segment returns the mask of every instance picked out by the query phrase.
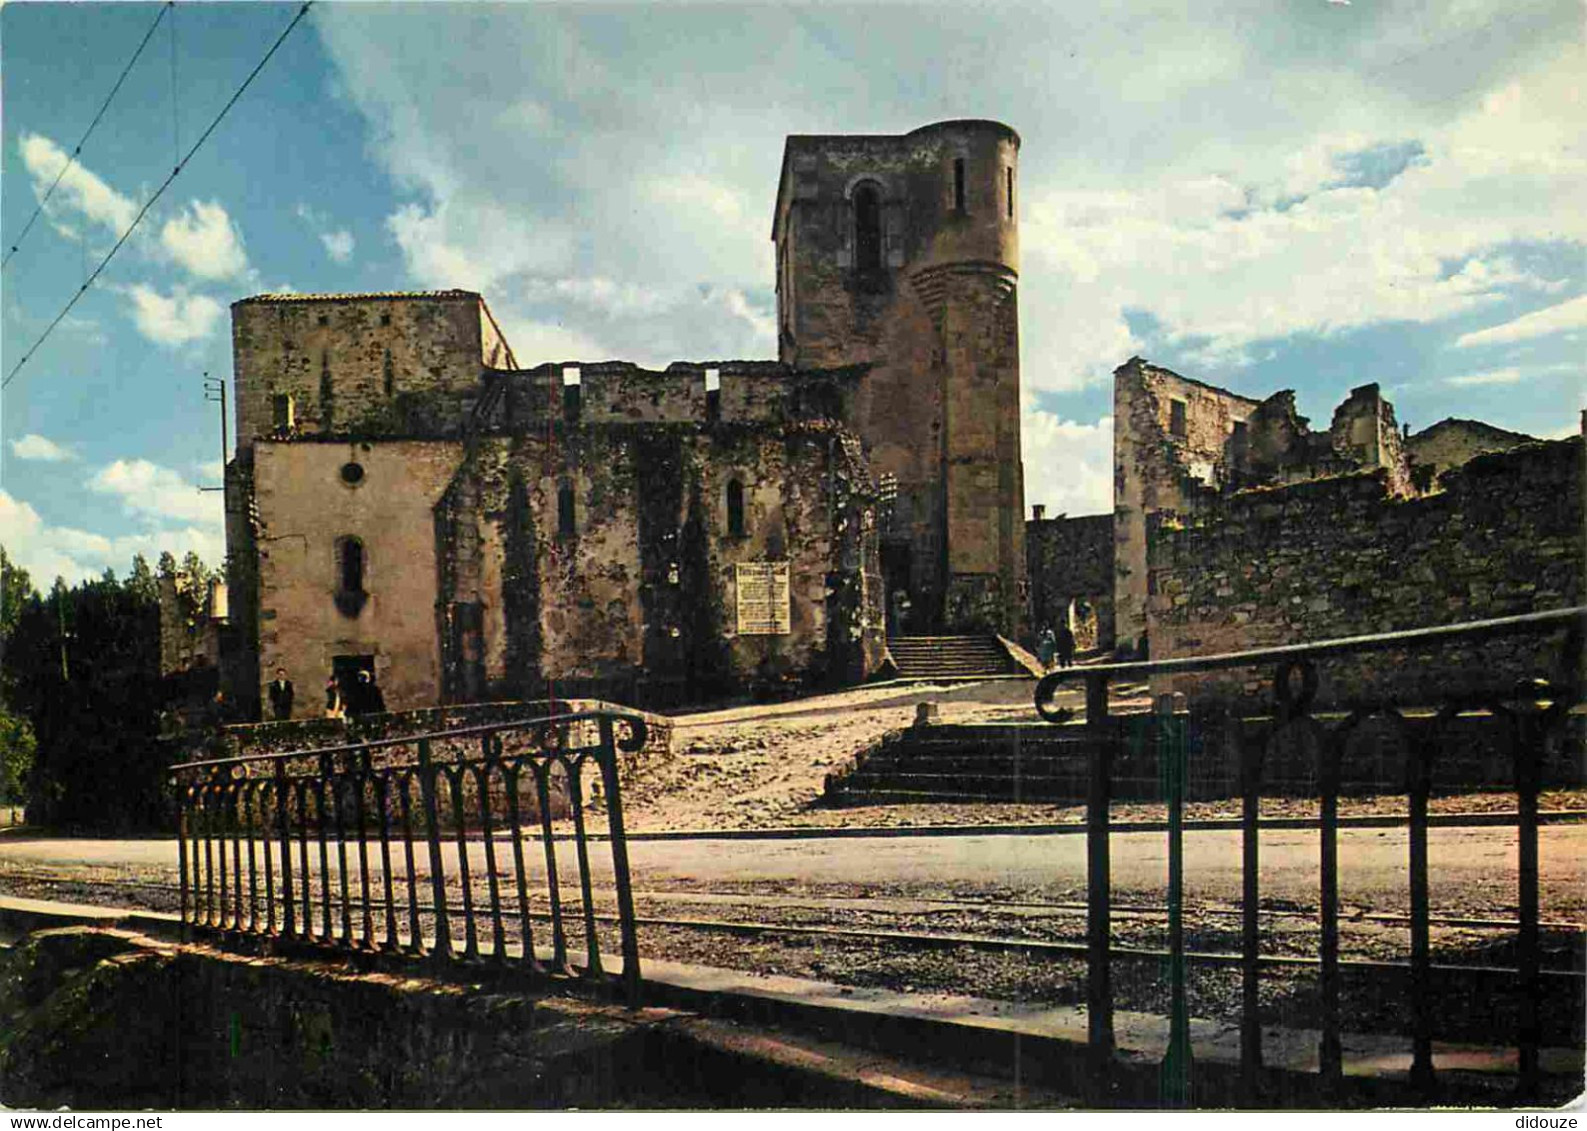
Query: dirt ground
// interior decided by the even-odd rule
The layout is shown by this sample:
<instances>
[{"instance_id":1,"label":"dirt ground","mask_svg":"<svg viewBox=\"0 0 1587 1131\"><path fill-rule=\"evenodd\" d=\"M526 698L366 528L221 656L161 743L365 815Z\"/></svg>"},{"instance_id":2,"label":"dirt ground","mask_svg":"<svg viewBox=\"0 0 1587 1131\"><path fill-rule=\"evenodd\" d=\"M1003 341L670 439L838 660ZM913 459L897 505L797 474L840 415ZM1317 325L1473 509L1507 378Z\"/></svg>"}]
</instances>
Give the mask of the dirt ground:
<instances>
[{"instance_id":1,"label":"dirt ground","mask_svg":"<svg viewBox=\"0 0 1587 1131\"><path fill-rule=\"evenodd\" d=\"M625 820L628 831L707 831L804 827L885 827L1082 823L1084 806L1049 803L947 803L829 808L819 803L827 775L839 773L888 732L910 726L920 702L936 703L941 723L1034 722L1034 678L1011 678L975 682L891 684L860 688L787 703L744 707L680 716L675 720L671 757L650 762L624 783ZM1432 798L1432 813L1514 812L1515 794L1498 792ZM1384 815L1405 813L1404 795L1341 798L1341 815ZM1264 816L1317 816L1316 800L1269 798L1261 804ZM1238 818L1239 801L1194 802L1186 806L1187 819ZM1166 814L1162 804L1115 803L1114 820L1162 820ZM1541 808L1587 810L1587 790L1545 792ZM1122 686L1114 692L1114 709L1144 706L1145 688ZM1079 687L1062 693L1058 703L1082 709L1083 693Z\"/></svg>"}]
</instances>

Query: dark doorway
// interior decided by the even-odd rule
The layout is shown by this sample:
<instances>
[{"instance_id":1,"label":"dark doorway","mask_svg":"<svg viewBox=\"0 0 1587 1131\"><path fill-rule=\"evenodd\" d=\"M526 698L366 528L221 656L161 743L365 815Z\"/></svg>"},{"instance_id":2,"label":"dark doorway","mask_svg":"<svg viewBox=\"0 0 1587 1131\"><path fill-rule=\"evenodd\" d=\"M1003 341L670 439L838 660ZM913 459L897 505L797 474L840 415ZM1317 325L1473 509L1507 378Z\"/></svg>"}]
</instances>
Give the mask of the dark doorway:
<instances>
[{"instance_id":1,"label":"dark doorway","mask_svg":"<svg viewBox=\"0 0 1587 1131\"><path fill-rule=\"evenodd\" d=\"M345 704L351 701L350 696L353 687L357 684L359 671L367 671L374 677L375 666L373 655L338 655L333 657L333 673Z\"/></svg>"},{"instance_id":2,"label":"dark doorway","mask_svg":"<svg viewBox=\"0 0 1587 1131\"><path fill-rule=\"evenodd\" d=\"M883 576L887 631L888 636L902 635L914 630L914 623L918 617L913 607L915 599L911 578L911 545L907 542L889 542L880 545L880 562Z\"/></svg>"}]
</instances>

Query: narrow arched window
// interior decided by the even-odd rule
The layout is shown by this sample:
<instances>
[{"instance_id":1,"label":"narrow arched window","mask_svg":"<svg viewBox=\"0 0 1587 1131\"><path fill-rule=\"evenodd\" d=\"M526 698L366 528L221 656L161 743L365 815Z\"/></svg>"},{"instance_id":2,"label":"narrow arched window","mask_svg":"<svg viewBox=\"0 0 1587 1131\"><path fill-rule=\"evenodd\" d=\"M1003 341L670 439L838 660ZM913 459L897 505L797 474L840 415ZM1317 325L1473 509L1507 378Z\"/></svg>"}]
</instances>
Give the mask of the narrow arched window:
<instances>
[{"instance_id":1,"label":"narrow arched window","mask_svg":"<svg viewBox=\"0 0 1587 1131\"><path fill-rule=\"evenodd\" d=\"M954 158L954 190L955 210L961 214L966 211L965 162L964 158Z\"/></svg>"},{"instance_id":2,"label":"narrow arched window","mask_svg":"<svg viewBox=\"0 0 1587 1131\"><path fill-rule=\"evenodd\" d=\"M339 611L350 617L357 617L364 606L367 596L365 589L366 559L365 548L357 537L345 536L336 541L336 590L333 598Z\"/></svg>"},{"instance_id":3,"label":"narrow arched window","mask_svg":"<svg viewBox=\"0 0 1587 1131\"><path fill-rule=\"evenodd\" d=\"M365 565L363 544L356 538L349 537L342 540L339 567L339 587L343 592L352 593L362 592L364 588L364 573Z\"/></svg>"},{"instance_id":4,"label":"narrow arched window","mask_svg":"<svg viewBox=\"0 0 1587 1131\"><path fill-rule=\"evenodd\" d=\"M557 500L559 537L566 539L576 536L576 522L574 492L572 484L564 479L558 486Z\"/></svg>"},{"instance_id":5,"label":"narrow arched window","mask_svg":"<svg viewBox=\"0 0 1587 1131\"><path fill-rule=\"evenodd\" d=\"M728 532L730 536L741 537L745 535L743 485L738 479L728 481L726 489L726 504Z\"/></svg>"},{"instance_id":6,"label":"narrow arched window","mask_svg":"<svg viewBox=\"0 0 1587 1131\"><path fill-rule=\"evenodd\" d=\"M862 184L854 190L853 203L855 223L855 261L857 270L875 272L882 268L882 232L880 199L877 187L873 184Z\"/></svg>"}]
</instances>

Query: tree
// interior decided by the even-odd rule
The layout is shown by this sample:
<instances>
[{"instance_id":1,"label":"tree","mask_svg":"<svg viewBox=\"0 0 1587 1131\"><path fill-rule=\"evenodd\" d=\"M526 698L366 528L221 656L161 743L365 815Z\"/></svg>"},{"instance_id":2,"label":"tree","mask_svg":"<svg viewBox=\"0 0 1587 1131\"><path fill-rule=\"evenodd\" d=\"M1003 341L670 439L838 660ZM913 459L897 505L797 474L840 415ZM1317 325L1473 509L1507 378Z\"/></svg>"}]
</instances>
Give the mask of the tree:
<instances>
[{"instance_id":1,"label":"tree","mask_svg":"<svg viewBox=\"0 0 1587 1131\"><path fill-rule=\"evenodd\" d=\"M15 566L8 556L3 546L0 546L0 642L8 639L24 604L29 597L36 595L28 572Z\"/></svg>"},{"instance_id":2,"label":"tree","mask_svg":"<svg viewBox=\"0 0 1587 1131\"><path fill-rule=\"evenodd\" d=\"M134 557L132 569L125 583L128 591L138 599L157 603L159 598L158 583L146 559L141 553Z\"/></svg>"},{"instance_id":3,"label":"tree","mask_svg":"<svg viewBox=\"0 0 1587 1131\"><path fill-rule=\"evenodd\" d=\"M25 799L28 781L35 762L36 740L31 723L25 716L14 715L0 705L0 802L15 803Z\"/></svg>"},{"instance_id":4,"label":"tree","mask_svg":"<svg viewBox=\"0 0 1587 1131\"><path fill-rule=\"evenodd\" d=\"M34 595L19 602L4 654L4 691L9 716L25 717L31 728L33 764L27 783L29 820L56 825L113 829L154 826L163 819L163 774L166 752L156 743L158 714L164 692L159 670L159 606L144 587L119 582L113 574L71 587L58 578L46 600ZM0 754L13 770L24 762L29 745L25 733L14 726L3 733L12 736Z\"/></svg>"}]
</instances>

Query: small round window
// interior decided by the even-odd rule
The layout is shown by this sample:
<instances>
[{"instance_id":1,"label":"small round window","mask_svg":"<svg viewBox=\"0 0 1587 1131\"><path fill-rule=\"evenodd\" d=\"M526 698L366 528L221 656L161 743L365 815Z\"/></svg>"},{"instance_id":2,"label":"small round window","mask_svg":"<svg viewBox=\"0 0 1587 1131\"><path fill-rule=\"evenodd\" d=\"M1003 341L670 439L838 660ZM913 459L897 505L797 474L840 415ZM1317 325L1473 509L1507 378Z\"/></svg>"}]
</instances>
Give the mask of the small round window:
<instances>
[{"instance_id":1,"label":"small round window","mask_svg":"<svg viewBox=\"0 0 1587 1131\"><path fill-rule=\"evenodd\" d=\"M357 462L353 461L344 464L341 468L340 475L343 482L349 485L357 485L364 479L365 471L363 465Z\"/></svg>"}]
</instances>

